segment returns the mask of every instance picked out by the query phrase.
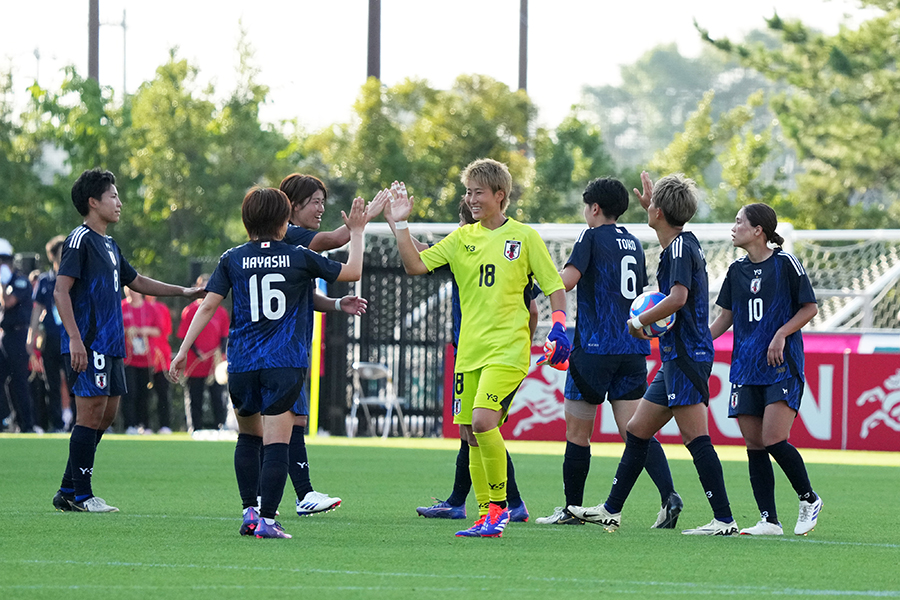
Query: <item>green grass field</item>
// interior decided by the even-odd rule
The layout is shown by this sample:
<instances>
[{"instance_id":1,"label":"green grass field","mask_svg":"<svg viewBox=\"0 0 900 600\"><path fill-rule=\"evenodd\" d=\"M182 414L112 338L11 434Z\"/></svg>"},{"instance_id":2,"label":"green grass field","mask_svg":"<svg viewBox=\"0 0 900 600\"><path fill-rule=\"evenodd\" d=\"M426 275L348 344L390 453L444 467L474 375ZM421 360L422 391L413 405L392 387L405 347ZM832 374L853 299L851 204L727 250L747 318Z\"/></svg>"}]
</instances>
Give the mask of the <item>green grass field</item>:
<instances>
[{"instance_id":1,"label":"green grass field","mask_svg":"<svg viewBox=\"0 0 900 600\"><path fill-rule=\"evenodd\" d=\"M280 519L292 540L260 540L238 536L240 505L232 467L233 442L194 442L182 436L141 438L107 435L99 448L94 477L94 492L122 510L114 514L54 513L50 500L59 483L69 441L63 436L4 436L0 437L0 496L8 521L0 536L0 592L3 598L332 598L478 598L583 598L610 597L647 598L681 596L755 598L764 595L803 597L900 597L900 517L896 507L900 478L897 455L871 455L887 466L821 463L830 456L864 462L867 455L805 452L814 486L826 501L818 528L807 538L791 535L798 505L787 481L776 467L778 510L787 534L782 538L706 538L650 529L660 505L649 478L642 476L623 512L623 526L613 535L592 524L579 527L541 526L532 522L562 503L561 443L511 444L520 488L533 517L531 523L510 525L502 539L458 539L452 534L472 521L425 520L413 510L449 493L457 442L426 440L387 445L378 441L326 439L309 446L314 487L345 500L335 512L301 519L293 512L294 492L285 493ZM691 527L707 523L712 515L684 449L668 447L675 484L687 504L678 526ZM743 460L723 462L732 507L739 526L750 526L758 520ZM622 447L596 445L585 503L604 500ZM740 457L742 452L722 449L723 458Z\"/></svg>"}]
</instances>

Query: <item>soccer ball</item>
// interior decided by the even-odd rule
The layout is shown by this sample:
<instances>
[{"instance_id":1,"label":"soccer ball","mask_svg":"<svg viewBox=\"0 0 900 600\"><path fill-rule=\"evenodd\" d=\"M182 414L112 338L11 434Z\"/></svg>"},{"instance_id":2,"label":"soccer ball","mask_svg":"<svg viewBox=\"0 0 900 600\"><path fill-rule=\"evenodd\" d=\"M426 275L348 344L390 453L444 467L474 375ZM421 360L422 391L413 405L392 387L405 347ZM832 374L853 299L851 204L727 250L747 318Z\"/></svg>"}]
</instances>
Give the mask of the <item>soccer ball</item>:
<instances>
[{"instance_id":1,"label":"soccer ball","mask_svg":"<svg viewBox=\"0 0 900 600\"><path fill-rule=\"evenodd\" d=\"M636 298L632 303L630 310L630 315L632 318L648 310L663 300L667 296L659 291L644 292ZM676 317L674 313L666 318L644 326L643 330L646 335L650 337L658 337L669 331L674 325Z\"/></svg>"}]
</instances>

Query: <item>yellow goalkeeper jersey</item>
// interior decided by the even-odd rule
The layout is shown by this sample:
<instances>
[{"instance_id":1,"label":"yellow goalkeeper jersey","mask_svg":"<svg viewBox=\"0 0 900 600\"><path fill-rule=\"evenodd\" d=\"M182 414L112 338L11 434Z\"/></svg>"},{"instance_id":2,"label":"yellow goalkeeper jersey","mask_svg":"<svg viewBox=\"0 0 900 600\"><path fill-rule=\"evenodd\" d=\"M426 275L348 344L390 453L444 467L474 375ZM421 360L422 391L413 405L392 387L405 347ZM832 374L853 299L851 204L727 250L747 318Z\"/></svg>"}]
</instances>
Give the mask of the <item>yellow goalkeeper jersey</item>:
<instances>
[{"instance_id":1,"label":"yellow goalkeeper jersey","mask_svg":"<svg viewBox=\"0 0 900 600\"><path fill-rule=\"evenodd\" d=\"M461 227L433 246L421 252L421 259L430 271L448 263L452 271L459 290L461 314L462 315L455 370L459 372L473 371L488 365L509 365L527 373L530 361L529 311L523 300L524 291L534 276L546 296L565 287L543 241L535 229L508 218L505 223L493 231L477 223Z\"/></svg>"}]
</instances>

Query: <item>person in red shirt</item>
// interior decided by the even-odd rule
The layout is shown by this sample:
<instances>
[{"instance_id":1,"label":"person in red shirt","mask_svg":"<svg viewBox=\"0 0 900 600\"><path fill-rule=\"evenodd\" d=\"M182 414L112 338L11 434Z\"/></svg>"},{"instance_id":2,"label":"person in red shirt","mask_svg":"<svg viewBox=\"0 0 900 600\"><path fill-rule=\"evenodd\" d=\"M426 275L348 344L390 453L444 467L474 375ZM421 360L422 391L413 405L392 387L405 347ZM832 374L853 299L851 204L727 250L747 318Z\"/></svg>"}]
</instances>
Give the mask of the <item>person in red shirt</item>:
<instances>
[{"instance_id":1,"label":"person in red shirt","mask_svg":"<svg viewBox=\"0 0 900 600\"><path fill-rule=\"evenodd\" d=\"M157 402L157 412L159 428L157 432L161 434L171 434L171 407L169 382L166 376L172 355L169 337L172 332L172 320L169 307L152 296L145 296L146 300L156 312L160 331L159 336L150 336L150 343L152 379L152 389L154 390Z\"/></svg>"},{"instance_id":2,"label":"person in red shirt","mask_svg":"<svg viewBox=\"0 0 900 600\"><path fill-rule=\"evenodd\" d=\"M215 368L222 359L225 343L228 337L230 319L225 309L219 306L210 321L202 331L188 353L185 371L185 375L187 379L191 422L188 430L204 429L203 410L204 391L208 388L211 406L216 428L220 428L224 425L226 417L226 408L222 385L215 380ZM183 310L177 336L183 340L200 305L200 301L194 301ZM202 289L209 280L209 274L204 274L197 278L196 285Z\"/></svg>"},{"instance_id":3,"label":"person in red shirt","mask_svg":"<svg viewBox=\"0 0 900 600\"><path fill-rule=\"evenodd\" d=\"M126 287L126 297L122 302L123 323L125 331L126 355L124 360L126 380L126 392L123 396L123 414L127 434L151 433L148 408L151 371L151 353L150 338L160 335L159 318L156 311L143 295Z\"/></svg>"}]
</instances>

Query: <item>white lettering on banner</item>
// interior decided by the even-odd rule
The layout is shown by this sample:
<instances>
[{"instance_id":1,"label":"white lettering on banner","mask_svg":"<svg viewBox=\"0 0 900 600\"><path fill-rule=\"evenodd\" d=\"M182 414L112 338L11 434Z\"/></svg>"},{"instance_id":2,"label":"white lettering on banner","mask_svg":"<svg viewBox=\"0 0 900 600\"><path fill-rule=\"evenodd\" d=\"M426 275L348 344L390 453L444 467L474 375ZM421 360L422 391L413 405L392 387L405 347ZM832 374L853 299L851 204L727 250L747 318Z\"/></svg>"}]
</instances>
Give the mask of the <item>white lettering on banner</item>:
<instances>
[{"instance_id":1,"label":"white lettering on banner","mask_svg":"<svg viewBox=\"0 0 900 600\"><path fill-rule=\"evenodd\" d=\"M741 439L742 435L737 420L728 417L728 412L731 388L731 384L729 380L730 364L723 362L714 362L711 372L710 388L712 388L712 378L718 378L721 385L719 393L714 397L710 398L709 410L717 429L724 436L731 438Z\"/></svg>"},{"instance_id":2,"label":"white lettering on banner","mask_svg":"<svg viewBox=\"0 0 900 600\"><path fill-rule=\"evenodd\" d=\"M834 379L834 364L820 364L818 376L819 387L817 403L813 395L808 380L804 387L799 416L810 435L817 440L832 440L833 389Z\"/></svg>"}]
</instances>

